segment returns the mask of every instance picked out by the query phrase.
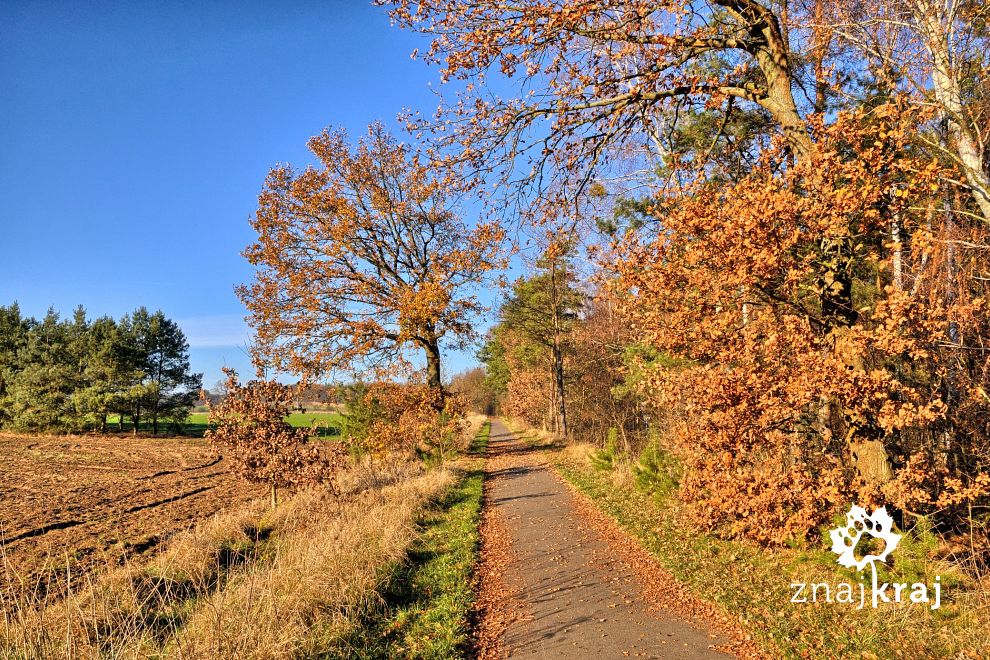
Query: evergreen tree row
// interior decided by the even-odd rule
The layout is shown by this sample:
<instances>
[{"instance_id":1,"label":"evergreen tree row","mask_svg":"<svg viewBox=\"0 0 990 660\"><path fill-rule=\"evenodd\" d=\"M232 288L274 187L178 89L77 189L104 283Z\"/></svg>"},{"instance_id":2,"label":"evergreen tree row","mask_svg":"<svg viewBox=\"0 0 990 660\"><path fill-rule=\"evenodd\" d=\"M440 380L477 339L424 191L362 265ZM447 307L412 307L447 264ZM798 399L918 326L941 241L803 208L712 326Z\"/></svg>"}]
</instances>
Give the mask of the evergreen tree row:
<instances>
[{"instance_id":1,"label":"evergreen tree row","mask_svg":"<svg viewBox=\"0 0 990 660\"><path fill-rule=\"evenodd\" d=\"M190 372L188 343L180 327L160 311L150 313L144 306L118 320L106 316L90 321L80 305L70 319L62 319L53 308L40 320L23 316L16 302L7 307L0 306L0 427L22 431L78 431L96 429L106 431L109 418L116 417L117 430L124 430L126 423L136 434L143 421L155 434L162 428L178 429L195 402L202 384L202 375Z\"/></svg>"}]
</instances>

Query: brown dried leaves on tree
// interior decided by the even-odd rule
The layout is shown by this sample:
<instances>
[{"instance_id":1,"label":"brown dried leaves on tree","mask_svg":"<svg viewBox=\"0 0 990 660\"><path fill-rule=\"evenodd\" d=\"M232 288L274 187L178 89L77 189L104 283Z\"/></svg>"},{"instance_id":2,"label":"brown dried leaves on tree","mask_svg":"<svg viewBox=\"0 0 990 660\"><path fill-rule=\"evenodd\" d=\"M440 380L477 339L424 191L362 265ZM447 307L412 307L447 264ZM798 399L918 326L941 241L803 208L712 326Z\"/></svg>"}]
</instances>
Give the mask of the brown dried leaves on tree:
<instances>
[{"instance_id":1,"label":"brown dried leaves on tree","mask_svg":"<svg viewBox=\"0 0 990 660\"><path fill-rule=\"evenodd\" d=\"M205 434L207 439L219 448L231 461L236 472L249 481L266 484L270 487L273 509L276 504L278 490L318 483L332 483L335 472L342 465L345 455L338 443L322 443L310 441L310 429L293 428L286 419L290 412L294 394L291 387L272 381L251 381L244 385L239 384L236 372L230 369L223 369L227 377L225 384L226 395L220 402L210 405L210 423L216 426Z\"/></svg>"},{"instance_id":2,"label":"brown dried leaves on tree","mask_svg":"<svg viewBox=\"0 0 990 660\"><path fill-rule=\"evenodd\" d=\"M362 405L374 411L374 418L368 427L366 437L359 443L362 449L376 455L382 455L388 452L414 453L424 456L430 455L441 462L456 449L464 428L464 401L462 396L455 394L446 394L441 399L439 390L423 384L407 383L380 382L371 385L364 394Z\"/></svg>"},{"instance_id":3,"label":"brown dried leaves on tree","mask_svg":"<svg viewBox=\"0 0 990 660\"><path fill-rule=\"evenodd\" d=\"M250 312L250 322L257 330L256 361L267 366L306 375L370 367L386 375L405 363L405 350L411 347L425 354L429 386L441 388L440 342L458 346L472 336L471 318L483 308L470 290L501 264L499 253L504 233L498 225L482 223L469 227L456 214L457 183L375 124L353 149L344 132L327 130L308 143L320 164L298 172L285 165L271 170L259 199L259 207L252 225L259 237L244 253L257 269L255 282L237 290Z\"/></svg>"},{"instance_id":4,"label":"brown dried leaves on tree","mask_svg":"<svg viewBox=\"0 0 990 660\"><path fill-rule=\"evenodd\" d=\"M966 227L939 213L947 170L911 150L910 143L922 117L895 104L842 116L833 127L818 129L818 154L782 174L771 157L738 184L706 185L673 203L658 197L651 213L662 219L663 231L631 233L612 263L625 299L624 312L659 358L642 387L646 398L676 419L668 438L688 467L680 489L703 525L768 543L782 543L813 530L849 501L893 503L901 509L926 514L951 500L955 476L973 497L987 498L987 402L980 397L990 383L984 345L990 329L990 293L985 278L988 232L977 223ZM916 483L921 463L928 465L927 482Z\"/></svg>"},{"instance_id":5,"label":"brown dried leaves on tree","mask_svg":"<svg viewBox=\"0 0 990 660\"><path fill-rule=\"evenodd\" d=\"M800 159L812 154L814 145L791 84L797 73L793 52L812 38L808 31L794 30L778 7L753 0L715 0L689 4L666 0L621 0L499 3L493 0L467 3L444 0L376 0L391 9L391 16L401 25L429 34L433 40L425 59L440 66L442 79L466 81L455 97L446 99L434 118L410 123L438 134L443 145L459 150L459 160L483 176L498 170L508 183L537 187L542 194L529 201L542 209L571 205L611 158L620 152L640 151L669 138L674 111L723 108L727 115L738 105L767 115L785 137L789 150ZM486 94L486 78L495 71L512 80L519 92L507 96Z\"/></svg>"}]
</instances>

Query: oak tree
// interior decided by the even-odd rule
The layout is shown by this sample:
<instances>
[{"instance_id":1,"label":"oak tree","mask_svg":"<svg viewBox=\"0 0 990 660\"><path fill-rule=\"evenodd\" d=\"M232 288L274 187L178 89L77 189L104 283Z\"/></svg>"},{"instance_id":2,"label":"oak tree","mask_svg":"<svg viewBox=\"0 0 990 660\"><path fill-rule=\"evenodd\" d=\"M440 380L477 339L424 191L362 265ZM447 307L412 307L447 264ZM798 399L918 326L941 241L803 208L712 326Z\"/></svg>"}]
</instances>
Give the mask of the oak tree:
<instances>
[{"instance_id":1,"label":"oak tree","mask_svg":"<svg viewBox=\"0 0 990 660\"><path fill-rule=\"evenodd\" d=\"M890 104L840 116L834 126L818 130L816 155L788 171L778 172L771 157L738 184L700 186L673 207L653 206L654 213L663 213L663 233L635 232L626 236L612 266L624 298L624 312L644 343L667 359L649 372L640 389L646 398L676 419L666 439L687 465L680 495L694 506L698 522L726 533L778 544L810 532L844 502L887 500L913 512L931 512L947 495L952 470L970 497L986 497L990 492L978 486L988 466L985 449L988 363L984 348L988 316L986 284L978 274L986 265L987 230L975 225L965 234L934 216L946 171L909 147L923 118L904 106ZM845 247L851 313L841 326L820 293L821 237ZM888 237L890 217L899 217L907 241L898 267ZM954 251L955 275L948 281L941 265ZM926 464L931 478L919 484Z\"/></svg>"},{"instance_id":2,"label":"oak tree","mask_svg":"<svg viewBox=\"0 0 990 660\"><path fill-rule=\"evenodd\" d=\"M310 429L292 427L287 420L295 393L292 388L274 381L255 380L242 385L235 371L225 367L226 380L224 384L226 394L220 402L210 404L210 423L216 426L206 432L206 438L230 458L235 469L244 479L269 486L271 508L277 507L279 490L332 480L336 469L344 462L344 454L338 443L321 444L310 439Z\"/></svg>"},{"instance_id":3,"label":"oak tree","mask_svg":"<svg viewBox=\"0 0 990 660\"><path fill-rule=\"evenodd\" d=\"M268 175L252 225L259 238L244 254L257 269L254 283L238 288L257 333L256 361L312 378L339 369L358 371L367 367L384 374L407 362L407 348L415 348L425 356L427 385L442 392L441 343L462 344L472 336L472 317L482 308L473 290L498 264L503 232L496 224L480 223L470 226L457 215L457 182L386 132L381 124L371 124L366 135L352 148L344 131L328 129L308 143L319 164L298 172L287 166L276 167Z\"/></svg>"},{"instance_id":4,"label":"oak tree","mask_svg":"<svg viewBox=\"0 0 990 660\"><path fill-rule=\"evenodd\" d=\"M802 103L797 82L823 76L825 67L815 68L800 52L814 45L814 31L798 27L804 5L782 5L762 0L712 0L688 4L666 0L561 0L549 3L530 0L507 4L491 0L467 3L444 0L378 0L399 24L433 37L425 59L440 66L442 79L464 81L456 96L445 99L435 118L411 123L435 131L442 145L459 149L459 159L481 174L498 170L507 182L536 185L546 194L550 182L562 183L545 203L571 202L617 153L659 145L666 152L670 136L683 128L677 118L682 111L720 108L727 120L739 109L758 109L785 138L789 150L800 160L815 150L807 115L823 104ZM487 80L498 75L510 82L499 82L499 94L488 93Z\"/></svg>"}]
</instances>

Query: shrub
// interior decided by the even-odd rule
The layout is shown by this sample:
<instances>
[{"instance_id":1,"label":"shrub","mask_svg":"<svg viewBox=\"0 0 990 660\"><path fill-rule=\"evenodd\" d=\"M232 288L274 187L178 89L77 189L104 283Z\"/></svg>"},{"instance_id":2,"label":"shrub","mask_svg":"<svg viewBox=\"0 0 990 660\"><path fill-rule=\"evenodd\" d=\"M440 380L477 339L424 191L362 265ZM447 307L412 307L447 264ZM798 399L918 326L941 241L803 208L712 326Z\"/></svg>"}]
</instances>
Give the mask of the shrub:
<instances>
[{"instance_id":1,"label":"shrub","mask_svg":"<svg viewBox=\"0 0 990 660\"><path fill-rule=\"evenodd\" d=\"M613 469L622 456L618 446L618 430L613 427L609 429L607 438L604 447L600 450L592 454L590 458L592 465L597 469L604 471Z\"/></svg>"},{"instance_id":2,"label":"shrub","mask_svg":"<svg viewBox=\"0 0 990 660\"><path fill-rule=\"evenodd\" d=\"M294 429L286 420L294 394L293 389L273 381L252 381L243 386L239 384L236 371L225 368L227 396L219 403L211 406L210 421L217 426L205 434L208 440L229 452L235 469L241 476L251 481L268 484L271 492L271 506L276 508L278 488L293 488L305 484L330 481L343 458L340 445L332 444L323 449L316 443L310 442L308 429Z\"/></svg>"},{"instance_id":3,"label":"shrub","mask_svg":"<svg viewBox=\"0 0 990 660\"><path fill-rule=\"evenodd\" d=\"M443 396L441 392L424 384L408 384L381 382L369 386L349 404L345 433L354 453L380 455L389 452L396 452L416 455L428 462L443 462L457 447L465 421L463 398L456 395Z\"/></svg>"},{"instance_id":4,"label":"shrub","mask_svg":"<svg viewBox=\"0 0 990 660\"><path fill-rule=\"evenodd\" d=\"M666 495L675 491L678 486L681 475L681 465L671 453L660 446L656 441L647 445L640 454L639 459L633 467L636 487L642 491L659 495Z\"/></svg>"}]
</instances>

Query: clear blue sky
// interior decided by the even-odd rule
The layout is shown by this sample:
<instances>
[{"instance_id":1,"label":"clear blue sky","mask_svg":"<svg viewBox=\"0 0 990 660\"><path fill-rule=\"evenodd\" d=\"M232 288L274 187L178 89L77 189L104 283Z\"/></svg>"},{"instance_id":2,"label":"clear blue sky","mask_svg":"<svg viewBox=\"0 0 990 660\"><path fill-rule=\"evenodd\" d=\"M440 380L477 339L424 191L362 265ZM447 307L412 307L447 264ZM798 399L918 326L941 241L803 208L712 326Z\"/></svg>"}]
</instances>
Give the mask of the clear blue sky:
<instances>
[{"instance_id":1,"label":"clear blue sky","mask_svg":"<svg viewBox=\"0 0 990 660\"><path fill-rule=\"evenodd\" d=\"M0 6L0 305L18 301L26 313L41 316L50 305L67 314L81 302L93 317L107 313L117 317L141 305L162 310L183 326L192 346L193 366L211 386L224 363L250 374L243 346L248 333L233 285L250 280L252 272L239 253L253 238L248 222L267 169L277 162L307 163L306 139L328 125L343 126L356 136L375 118L393 125L403 107L432 111L437 103L429 84L437 72L409 55L426 44L420 36L390 26L385 12L361 0L278 3L244 2L83 3L6 0ZM449 373L472 362L469 353L451 357Z\"/></svg>"}]
</instances>

